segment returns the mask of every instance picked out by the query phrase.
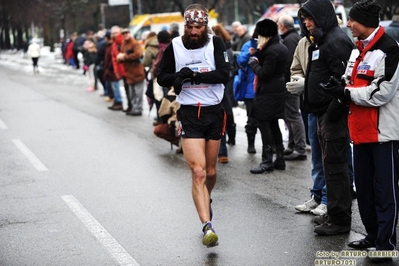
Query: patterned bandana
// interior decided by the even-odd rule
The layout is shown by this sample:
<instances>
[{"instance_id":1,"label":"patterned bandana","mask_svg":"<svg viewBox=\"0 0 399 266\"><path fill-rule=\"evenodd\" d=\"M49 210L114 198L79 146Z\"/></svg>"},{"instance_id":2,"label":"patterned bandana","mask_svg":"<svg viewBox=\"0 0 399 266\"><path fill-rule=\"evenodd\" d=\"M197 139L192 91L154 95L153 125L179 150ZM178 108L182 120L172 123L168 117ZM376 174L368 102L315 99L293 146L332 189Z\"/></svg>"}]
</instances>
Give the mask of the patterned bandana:
<instances>
[{"instance_id":1,"label":"patterned bandana","mask_svg":"<svg viewBox=\"0 0 399 266\"><path fill-rule=\"evenodd\" d=\"M184 16L185 24L205 25L209 24L208 23L208 14L206 11L200 10L187 10L186 12L185 10Z\"/></svg>"}]
</instances>

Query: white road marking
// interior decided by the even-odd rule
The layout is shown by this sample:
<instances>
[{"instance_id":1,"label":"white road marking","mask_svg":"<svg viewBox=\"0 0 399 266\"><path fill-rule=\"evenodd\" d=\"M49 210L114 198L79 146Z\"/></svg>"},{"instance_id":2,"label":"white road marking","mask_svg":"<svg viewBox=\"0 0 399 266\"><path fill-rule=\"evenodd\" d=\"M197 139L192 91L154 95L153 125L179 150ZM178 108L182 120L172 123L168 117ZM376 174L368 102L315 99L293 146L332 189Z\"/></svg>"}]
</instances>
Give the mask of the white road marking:
<instances>
[{"instance_id":1,"label":"white road marking","mask_svg":"<svg viewBox=\"0 0 399 266\"><path fill-rule=\"evenodd\" d=\"M17 139L12 139L12 141L17 147L28 159L38 171L46 171L48 170L44 164L26 147L22 142L21 140Z\"/></svg>"},{"instance_id":2,"label":"white road marking","mask_svg":"<svg viewBox=\"0 0 399 266\"><path fill-rule=\"evenodd\" d=\"M130 255L107 231L80 203L74 196L70 195L65 195L61 197L75 214L85 225L88 229L100 242L108 251L117 262L119 265L128 266L140 266Z\"/></svg>"},{"instance_id":3,"label":"white road marking","mask_svg":"<svg viewBox=\"0 0 399 266\"><path fill-rule=\"evenodd\" d=\"M4 122L0 119L0 129L4 129L2 130L8 129L8 128Z\"/></svg>"}]
</instances>

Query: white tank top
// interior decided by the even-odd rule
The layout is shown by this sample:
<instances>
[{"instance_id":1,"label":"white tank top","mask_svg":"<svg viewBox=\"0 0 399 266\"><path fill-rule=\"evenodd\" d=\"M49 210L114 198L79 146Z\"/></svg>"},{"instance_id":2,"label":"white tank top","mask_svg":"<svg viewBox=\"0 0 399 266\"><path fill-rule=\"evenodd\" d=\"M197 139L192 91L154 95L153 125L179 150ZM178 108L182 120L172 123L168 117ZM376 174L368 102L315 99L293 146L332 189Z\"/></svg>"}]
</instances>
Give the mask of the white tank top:
<instances>
[{"instance_id":1,"label":"white tank top","mask_svg":"<svg viewBox=\"0 0 399 266\"><path fill-rule=\"evenodd\" d=\"M172 41L176 66L176 71L180 71L184 67L189 67L192 71L202 73L212 71L216 69L214 55L214 49L212 35L209 35L210 41L202 48L191 50L186 49L183 44L181 37L175 38ZM189 82L183 84L181 93L177 97L178 102L183 105L193 105L210 106L219 104L222 100L224 92L224 86L222 83L214 84L192 84Z\"/></svg>"}]
</instances>

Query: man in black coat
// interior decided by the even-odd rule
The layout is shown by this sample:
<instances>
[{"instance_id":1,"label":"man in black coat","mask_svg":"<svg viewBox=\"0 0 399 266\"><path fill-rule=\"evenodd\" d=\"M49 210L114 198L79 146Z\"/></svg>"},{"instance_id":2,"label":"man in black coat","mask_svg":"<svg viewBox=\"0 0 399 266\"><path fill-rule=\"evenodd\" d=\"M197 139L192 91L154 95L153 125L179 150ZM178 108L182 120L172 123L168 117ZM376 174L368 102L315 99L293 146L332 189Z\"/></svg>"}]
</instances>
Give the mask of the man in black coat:
<instances>
[{"instance_id":1,"label":"man in black coat","mask_svg":"<svg viewBox=\"0 0 399 266\"><path fill-rule=\"evenodd\" d=\"M327 219L318 221L322 224L315 227L314 231L320 235L332 235L349 232L351 228L351 201L349 172L347 162L347 145L348 135L347 118L348 110L347 106L328 96L318 84L327 83L332 75L339 79L344 74L347 62L354 45L344 31L339 27L334 8L329 0L308 0L298 12L298 16L301 20L301 30L312 41L308 50L309 54L308 70L305 79L304 102L307 112L316 114L317 118L318 136L322 151L323 167L327 189Z\"/></svg>"}]
</instances>

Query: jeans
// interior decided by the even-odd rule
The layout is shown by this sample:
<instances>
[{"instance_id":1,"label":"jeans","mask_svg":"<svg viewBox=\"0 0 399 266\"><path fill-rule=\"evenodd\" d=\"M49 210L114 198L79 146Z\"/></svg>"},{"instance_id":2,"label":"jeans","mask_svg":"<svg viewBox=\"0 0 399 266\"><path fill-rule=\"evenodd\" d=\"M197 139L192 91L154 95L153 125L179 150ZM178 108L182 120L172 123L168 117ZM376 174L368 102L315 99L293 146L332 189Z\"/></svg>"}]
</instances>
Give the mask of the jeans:
<instances>
[{"instance_id":1,"label":"jeans","mask_svg":"<svg viewBox=\"0 0 399 266\"><path fill-rule=\"evenodd\" d=\"M228 155L226 141L226 132L225 134L221 136L221 139L219 152L218 157L227 157Z\"/></svg>"},{"instance_id":2,"label":"jeans","mask_svg":"<svg viewBox=\"0 0 399 266\"><path fill-rule=\"evenodd\" d=\"M312 166L311 173L313 182L313 186L310 191L313 196L315 200L321 204L327 205L327 198L325 181L322 162L322 153L317 133L317 115L309 113L308 116L308 135L311 148L311 162Z\"/></svg>"},{"instance_id":3,"label":"jeans","mask_svg":"<svg viewBox=\"0 0 399 266\"><path fill-rule=\"evenodd\" d=\"M120 90L119 81L112 81L111 83L112 89L114 93L114 101L115 103L119 103L122 104L122 96Z\"/></svg>"}]
</instances>

